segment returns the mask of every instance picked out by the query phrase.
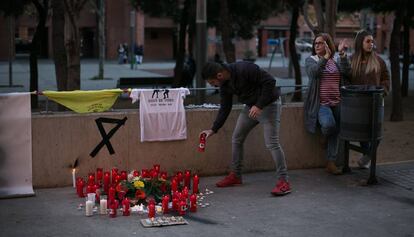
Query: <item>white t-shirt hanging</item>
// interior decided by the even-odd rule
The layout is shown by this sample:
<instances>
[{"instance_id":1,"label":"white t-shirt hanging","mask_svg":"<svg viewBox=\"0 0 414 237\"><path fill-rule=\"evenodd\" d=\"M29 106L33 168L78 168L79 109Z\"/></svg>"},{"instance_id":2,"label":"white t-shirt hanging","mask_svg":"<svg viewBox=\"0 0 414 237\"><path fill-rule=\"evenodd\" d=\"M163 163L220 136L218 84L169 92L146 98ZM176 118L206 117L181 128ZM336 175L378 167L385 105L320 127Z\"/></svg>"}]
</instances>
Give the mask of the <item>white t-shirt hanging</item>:
<instances>
[{"instance_id":1,"label":"white t-shirt hanging","mask_svg":"<svg viewBox=\"0 0 414 237\"><path fill-rule=\"evenodd\" d=\"M183 101L186 95L191 94L187 88L177 88L175 89L133 89L130 95L133 104L138 100L140 101L140 120L141 142L148 141L159 141L182 140L187 138L186 119Z\"/></svg>"}]
</instances>

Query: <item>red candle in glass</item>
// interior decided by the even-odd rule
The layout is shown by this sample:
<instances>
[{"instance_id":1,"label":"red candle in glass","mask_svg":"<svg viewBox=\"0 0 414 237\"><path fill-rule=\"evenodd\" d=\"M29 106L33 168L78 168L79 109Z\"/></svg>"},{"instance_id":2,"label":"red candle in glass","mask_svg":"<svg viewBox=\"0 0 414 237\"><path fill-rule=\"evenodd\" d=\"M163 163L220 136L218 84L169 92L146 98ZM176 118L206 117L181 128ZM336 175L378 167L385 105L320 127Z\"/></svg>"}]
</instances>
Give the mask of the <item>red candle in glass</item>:
<instances>
[{"instance_id":1,"label":"red candle in glass","mask_svg":"<svg viewBox=\"0 0 414 237\"><path fill-rule=\"evenodd\" d=\"M148 178L149 177L149 173L148 169L142 169L142 170L141 174L143 178Z\"/></svg>"},{"instance_id":2,"label":"red candle in glass","mask_svg":"<svg viewBox=\"0 0 414 237\"><path fill-rule=\"evenodd\" d=\"M162 206L163 214L167 214L169 211L168 209L169 197L168 195L164 195L162 199Z\"/></svg>"},{"instance_id":3,"label":"red candle in glass","mask_svg":"<svg viewBox=\"0 0 414 237\"><path fill-rule=\"evenodd\" d=\"M155 216L155 203L151 202L148 204L148 217L150 218L154 218Z\"/></svg>"},{"instance_id":4,"label":"red candle in glass","mask_svg":"<svg viewBox=\"0 0 414 237\"><path fill-rule=\"evenodd\" d=\"M80 197L85 197L83 189L84 189L84 186L85 184L82 178L79 182L77 190L79 198Z\"/></svg>"},{"instance_id":5,"label":"red candle in glass","mask_svg":"<svg viewBox=\"0 0 414 237\"><path fill-rule=\"evenodd\" d=\"M190 188L191 172L190 170L185 170L184 175L184 186L188 188Z\"/></svg>"},{"instance_id":6,"label":"red candle in glass","mask_svg":"<svg viewBox=\"0 0 414 237\"><path fill-rule=\"evenodd\" d=\"M173 178L171 182L171 189L174 194L178 189L178 186L177 179L175 178Z\"/></svg>"},{"instance_id":7,"label":"red candle in glass","mask_svg":"<svg viewBox=\"0 0 414 237\"><path fill-rule=\"evenodd\" d=\"M109 214L111 218L115 218L117 215L117 209L119 204L117 200L114 200L111 205L110 208L111 206Z\"/></svg>"},{"instance_id":8,"label":"red candle in glass","mask_svg":"<svg viewBox=\"0 0 414 237\"><path fill-rule=\"evenodd\" d=\"M116 168L112 168L111 174L112 176L112 184L116 183L115 182L116 177L118 174L118 169Z\"/></svg>"},{"instance_id":9,"label":"red candle in glass","mask_svg":"<svg viewBox=\"0 0 414 237\"><path fill-rule=\"evenodd\" d=\"M167 180L168 176L167 177L167 172L162 171L164 172L160 172L160 178L166 180Z\"/></svg>"},{"instance_id":10,"label":"red candle in glass","mask_svg":"<svg viewBox=\"0 0 414 237\"><path fill-rule=\"evenodd\" d=\"M127 172L125 171L121 171L120 180L127 180Z\"/></svg>"},{"instance_id":11,"label":"red candle in glass","mask_svg":"<svg viewBox=\"0 0 414 237\"><path fill-rule=\"evenodd\" d=\"M151 172L151 177L154 179L158 177L158 173L155 169L151 169L150 174Z\"/></svg>"},{"instance_id":12,"label":"red candle in glass","mask_svg":"<svg viewBox=\"0 0 414 237\"><path fill-rule=\"evenodd\" d=\"M160 165L158 164L155 164L154 163L153 168L158 174L160 171Z\"/></svg>"},{"instance_id":13,"label":"red candle in glass","mask_svg":"<svg viewBox=\"0 0 414 237\"><path fill-rule=\"evenodd\" d=\"M181 194L181 198L182 200L186 200L188 198L189 194L189 189L186 187L184 187Z\"/></svg>"},{"instance_id":14,"label":"red candle in glass","mask_svg":"<svg viewBox=\"0 0 414 237\"><path fill-rule=\"evenodd\" d=\"M115 197L116 191L114 187L112 185L109 189L108 198L110 204L111 204L115 201Z\"/></svg>"},{"instance_id":15,"label":"red candle in glass","mask_svg":"<svg viewBox=\"0 0 414 237\"><path fill-rule=\"evenodd\" d=\"M178 171L176 175L178 184L180 184L183 179L183 174L180 170L179 173Z\"/></svg>"},{"instance_id":16,"label":"red candle in glass","mask_svg":"<svg viewBox=\"0 0 414 237\"><path fill-rule=\"evenodd\" d=\"M110 174L109 172L105 172L104 175L103 181L104 191L107 195L108 194L110 181Z\"/></svg>"},{"instance_id":17,"label":"red candle in glass","mask_svg":"<svg viewBox=\"0 0 414 237\"><path fill-rule=\"evenodd\" d=\"M95 183L95 175L93 173L89 173L88 178L88 185L94 185Z\"/></svg>"},{"instance_id":18,"label":"red candle in glass","mask_svg":"<svg viewBox=\"0 0 414 237\"><path fill-rule=\"evenodd\" d=\"M96 175L97 184L98 183L102 183L103 173L103 169L101 168L97 168Z\"/></svg>"},{"instance_id":19,"label":"red candle in glass","mask_svg":"<svg viewBox=\"0 0 414 237\"><path fill-rule=\"evenodd\" d=\"M198 193L199 191L199 178L197 174L195 174L193 178L193 193Z\"/></svg>"},{"instance_id":20,"label":"red candle in glass","mask_svg":"<svg viewBox=\"0 0 414 237\"><path fill-rule=\"evenodd\" d=\"M136 177L138 177L140 175L139 171L135 170L133 172L133 176Z\"/></svg>"},{"instance_id":21,"label":"red candle in glass","mask_svg":"<svg viewBox=\"0 0 414 237\"><path fill-rule=\"evenodd\" d=\"M115 182L116 186L121 180L121 175L116 175Z\"/></svg>"},{"instance_id":22,"label":"red candle in glass","mask_svg":"<svg viewBox=\"0 0 414 237\"><path fill-rule=\"evenodd\" d=\"M177 197L173 197L172 200L172 206L173 210L178 210L178 205L179 199Z\"/></svg>"},{"instance_id":23,"label":"red candle in glass","mask_svg":"<svg viewBox=\"0 0 414 237\"><path fill-rule=\"evenodd\" d=\"M86 193L94 193L94 189L93 191L94 187L93 185L87 185L86 189Z\"/></svg>"},{"instance_id":24,"label":"red candle in glass","mask_svg":"<svg viewBox=\"0 0 414 237\"><path fill-rule=\"evenodd\" d=\"M99 185L97 184L96 184L93 186L93 190L96 194L96 191L99 191L100 189Z\"/></svg>"},{"instance_id":25,"label":"red candle in glass","mask_svg":"<svg viewBox=\"0 0 414 237\"><path fill-rule=\"evenodd\" d=\"M123 199L122 203L123 211L123 216L129 216L130 214L130 202L128 198L124 198L126 199Z\"/></svg>"},{"instance_id":26,"label":"red candle in glass","mask_svg":"<svg viewBox=\"0 0 414 237\"><path fill-rule=\"evenodd\" d=\"M197 202L196 204L197 198L197 196L194 192L190 197L190 211L192 212L196 212L197 210Z\"/></svg>"},{"instance_id":27,"label":"red candle in glass","mask_svg":"<svg viewBox=\"0 0 414 237\"><path fill-rule=\"evenodd\" d=\"M187 203L183 200L182 199L179 203L179 205L178 214L182 216L185 215L186 209L187 209L186 204Z\"/></svg>"}]
</instances>

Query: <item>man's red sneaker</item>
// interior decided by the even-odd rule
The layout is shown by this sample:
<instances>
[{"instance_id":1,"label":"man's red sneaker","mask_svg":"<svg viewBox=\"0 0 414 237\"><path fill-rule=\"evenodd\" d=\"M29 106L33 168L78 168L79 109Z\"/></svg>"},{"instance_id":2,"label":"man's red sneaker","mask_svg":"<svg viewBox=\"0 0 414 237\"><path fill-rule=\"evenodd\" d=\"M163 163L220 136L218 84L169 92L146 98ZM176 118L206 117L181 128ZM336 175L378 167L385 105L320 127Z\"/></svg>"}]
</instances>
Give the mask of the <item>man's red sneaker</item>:
<instances>
[{"instance_id":1,"label":"man's red sneaker","mask_svg":"<svg viewBox=\"0 0 414 237\"><path fill-rule=\"evenodd\" d=\"M233 172L229 172L231 173L222 180L217 183L216 184L217 187L228 187L242 184L242 180L241 177L237 177L235 173Z\"/></svg>"},{"instance_id":2,"label":"man's red sneaker","mask_svg":"<svg viewBox=\"0 0 414 237\"><path fill-rule=\"evenodd\" d=\"M282 196L290 193L291 191L289 182L283 179L279 179L279 180L274 188L272 189L271 194L275 196Z\"/></svg>"}]
</instances>

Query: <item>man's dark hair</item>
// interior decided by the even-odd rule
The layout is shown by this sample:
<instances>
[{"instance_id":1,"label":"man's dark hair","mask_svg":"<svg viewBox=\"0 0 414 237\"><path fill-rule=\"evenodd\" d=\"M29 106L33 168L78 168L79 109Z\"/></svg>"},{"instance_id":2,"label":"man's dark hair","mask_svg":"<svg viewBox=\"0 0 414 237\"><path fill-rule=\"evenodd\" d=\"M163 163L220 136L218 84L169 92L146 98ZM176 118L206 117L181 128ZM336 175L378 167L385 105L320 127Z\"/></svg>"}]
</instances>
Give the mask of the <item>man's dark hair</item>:
<instances>
[{"instance_id":1,"label":"man's dark hair","mask_svg":"<svg viewBox=\"0 0 414 237\"><path fill-rule=\"evenodd\" d=\"M214 62L208 62L203 66L202 73L202 77L205 81L206 80L216 77L217 73L221 72L224 68L222 64Z\"/></svg>"}]
</instances>

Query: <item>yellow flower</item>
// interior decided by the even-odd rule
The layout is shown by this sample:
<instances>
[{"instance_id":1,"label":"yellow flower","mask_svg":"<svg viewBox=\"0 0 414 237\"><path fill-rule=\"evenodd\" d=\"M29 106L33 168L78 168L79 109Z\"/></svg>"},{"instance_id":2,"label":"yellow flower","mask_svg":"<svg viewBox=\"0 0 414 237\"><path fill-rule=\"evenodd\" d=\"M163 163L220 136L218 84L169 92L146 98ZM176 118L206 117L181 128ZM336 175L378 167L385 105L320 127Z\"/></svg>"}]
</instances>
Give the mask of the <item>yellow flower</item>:
<instances>
[{"instance_id":1,"label":"yellow flower","mask_svg":"<svg viewBox=\"0 0 414 237\"><path fill-rule=\"evenodd\" d=\"M144 182L143 182L139 180L137 181L136 181L133 183L135 188L139 189L144 188L145 185Z\"/></svg>"}]
</instances>

